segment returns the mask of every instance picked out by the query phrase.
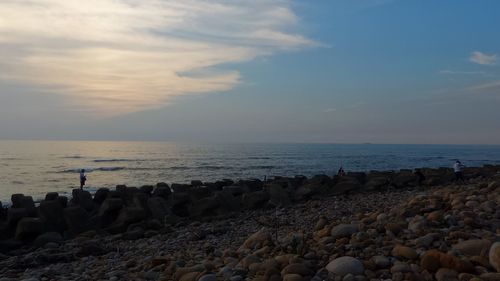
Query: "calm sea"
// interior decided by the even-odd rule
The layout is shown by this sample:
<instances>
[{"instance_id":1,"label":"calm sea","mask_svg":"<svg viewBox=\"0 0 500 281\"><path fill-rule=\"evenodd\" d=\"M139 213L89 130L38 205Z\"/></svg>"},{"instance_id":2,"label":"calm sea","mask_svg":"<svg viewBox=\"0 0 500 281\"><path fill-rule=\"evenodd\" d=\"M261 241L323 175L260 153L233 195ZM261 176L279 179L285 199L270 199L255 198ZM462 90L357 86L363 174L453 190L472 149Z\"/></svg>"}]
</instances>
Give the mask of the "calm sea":
<instances>
[{"instance_id":1,"label":"calm sea","mask_svg":"<svg viewBox=\"0 0 500 281\"><path fill-rule=\"evenodd\" d=\"M213 181L226 178L235 179L262 178L277 175L290 176L297 175L332 174L342 165L346 171L391 170L420 167L450 167L455 159L459 158L467 166L479 166L485 164L500 164L500 146L426 145L324 144L190 144L163 142L109 142L87 141L0 141L0 201L7 203L12 193L23 193L41 199L47 191L57 191L63 193L71 193L71 189L78 186L78 170L82 168L87 169L88 187L91 191L101 187L113 187L119 184L138 186L160 182L168 182L187 183L194 179L205 181Z\"/></svg>"}]
</instances>

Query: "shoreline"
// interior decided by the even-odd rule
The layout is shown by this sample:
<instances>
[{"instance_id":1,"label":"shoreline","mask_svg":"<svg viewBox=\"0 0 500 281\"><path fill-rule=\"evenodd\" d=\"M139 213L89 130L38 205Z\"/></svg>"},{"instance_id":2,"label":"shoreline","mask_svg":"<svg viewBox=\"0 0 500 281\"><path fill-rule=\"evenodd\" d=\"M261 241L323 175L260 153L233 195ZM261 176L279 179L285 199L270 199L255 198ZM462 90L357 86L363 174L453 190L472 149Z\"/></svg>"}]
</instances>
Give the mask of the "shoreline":
<instances>
[{"instance_id":1,"label":"shoreline","mask_svg":"<svg viewBox=\"0 0 500 281\"><path fill-rule=\"evenodd\" d=\"M459 186L449 184L436 186L408 187L383 191L365 191L318 198L272 209L243 210L228 217L208 220L183 220L174 225L166 226L156 230L146 230L143 237L133 237L124 233L112 235L97 231L82 233L72 239L49 243L39 248L27 247L0 255L0 276L10 280L179 280L188 281L225 280L268 280L272 275L286 281L327 280L357 280L362 281L388 279L397 280L456 280L479 281L499 280L500 273L495 273L494 260L490 262L488 252L497 248L500 240L500 213L490 203L500 203L500 175L486 178L478 179ZM346 257L355 258L342 266L347 272L340 270L334 265ZM444 273L451 274L451 279L441 279ZM436 266L428 265L427 260L433 258Z\"/></svg>"}]
</instances>

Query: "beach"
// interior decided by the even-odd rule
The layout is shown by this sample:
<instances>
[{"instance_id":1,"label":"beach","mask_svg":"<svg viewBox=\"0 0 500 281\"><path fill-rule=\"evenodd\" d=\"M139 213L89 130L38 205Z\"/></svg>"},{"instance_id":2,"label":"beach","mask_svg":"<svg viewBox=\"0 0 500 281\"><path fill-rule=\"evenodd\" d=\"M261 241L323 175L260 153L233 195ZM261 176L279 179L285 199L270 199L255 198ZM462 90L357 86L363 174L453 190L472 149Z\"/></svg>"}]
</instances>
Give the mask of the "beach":
<instances>
[{"instance_id":1,"label":"beach","mask_svg":"<svg viewBox=\"0 0 500 281\"><path fill-rule=\"evenodd\" d=\"M420 186L414 172L407 170L395 172L349 173L341 178L322 175L311 177L276 177L265 182L258 180L233 182L228 180L209 183L194 181L188 185L168 185L163 183L134 189L119 185L115 190L97 191L92 197L89 192L75 190L70 201L50 192L40 206L35 207L37 215L21 217L13 231L13 215L24 212L19 210L30 205L28 196L17 195L3 222L0 263L0 280L173 280L177 281L242 280L434 280L500 280L500 245L499 240L500 218L500 165L464 169L465 182L455 184L452 169L422 169L425 179ZM13 237L4 237L10 230Z\"/></svg>"}]
</instances>

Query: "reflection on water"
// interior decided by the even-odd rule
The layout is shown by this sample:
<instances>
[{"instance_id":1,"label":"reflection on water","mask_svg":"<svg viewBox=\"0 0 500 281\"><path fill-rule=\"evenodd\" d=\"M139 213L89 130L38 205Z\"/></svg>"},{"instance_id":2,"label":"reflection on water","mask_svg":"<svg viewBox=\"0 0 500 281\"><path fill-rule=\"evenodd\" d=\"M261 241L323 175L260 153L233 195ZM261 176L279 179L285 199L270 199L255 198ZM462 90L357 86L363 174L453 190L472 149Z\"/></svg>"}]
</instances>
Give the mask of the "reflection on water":
<instances>
[{"instance_id":1,"label":"reflection on water","mask_svg":"<svg viewBox=\"0 0 500 281\"><path fill-rule=\"evenodd\" d=\"M99 187L113 187L117 184L126 184L130 186L138 186L162 181L183 183L195 179L210 181L226 178L261 178L274 175L286 175L291 176L299 174L308 176L321 173L332 174L341 164L347 171L388 170L421 167L449 167L455 158L460 158L466 165L475 166L486 164L500 164L500 146L403 145L382 145L308 144L186 144L162 142L108 142L86 141L0 141L0 200L5 201L14 193L24 193L39 198L49 191L69 192L78 185L78 170L84 168L88 173L88 186L92 191Z\"/></svg>"}]
</instances>

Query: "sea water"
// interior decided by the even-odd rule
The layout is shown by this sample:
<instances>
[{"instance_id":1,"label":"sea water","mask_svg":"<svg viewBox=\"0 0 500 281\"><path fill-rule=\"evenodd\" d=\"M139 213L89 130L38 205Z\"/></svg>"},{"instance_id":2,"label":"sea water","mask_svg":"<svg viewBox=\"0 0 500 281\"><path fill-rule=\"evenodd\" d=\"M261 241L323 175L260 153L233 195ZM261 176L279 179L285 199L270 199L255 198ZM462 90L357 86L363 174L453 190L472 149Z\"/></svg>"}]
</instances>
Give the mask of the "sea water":
<instances>
[{"instance_id":1,"label":"sea water","mask_svg":"<svg viewBox=\"0 0 500 281\"><path fill-rule=\"evenodd\" d=\"M486 164L500 164L500 146L456 145L405 145L373 144L204 144L164 142L40 141L0 141L0 201L8 203L11 194L20 193L31 195L36 199L43 198L46 192L55 191L65 194L70 194L72 188L79 187L79 169L85 169L87 174L87 187L91 192L101 187L114 187L118 184L133 186L151 185L159 182L174 183L188 183L192 180L213 181L229 178L234 180L255 178L264 179L263 177L326 174L332 176L341 165L347 171L391 170L408 169L423 167L450 167L456 159L460 159L466 166L480 166Z\"/></svg>"}]
</instances>

